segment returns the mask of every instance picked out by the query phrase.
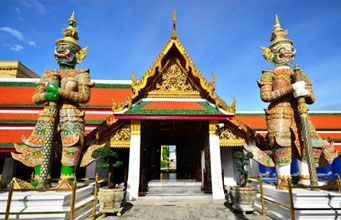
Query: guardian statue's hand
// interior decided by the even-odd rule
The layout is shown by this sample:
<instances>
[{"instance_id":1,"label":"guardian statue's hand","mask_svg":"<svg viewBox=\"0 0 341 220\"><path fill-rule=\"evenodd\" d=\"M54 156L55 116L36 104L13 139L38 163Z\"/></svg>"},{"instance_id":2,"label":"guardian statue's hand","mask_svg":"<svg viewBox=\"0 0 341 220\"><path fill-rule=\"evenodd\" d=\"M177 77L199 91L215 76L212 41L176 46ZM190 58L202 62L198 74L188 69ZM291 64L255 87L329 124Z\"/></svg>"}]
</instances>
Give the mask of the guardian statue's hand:
<instances>
[{"instance_id":1,"label":"guardian statue's hand","mask_svg":"<svg viewBox=\"0 0 341 220\"><path fill-rule=\"evenodd\" d=\"M51 83L47 83L46 86L46 90L47 88L48 92L51 92L55 94L58 94L59 87Z\"/></svg>"},{"instance_id":2,"label":"guardian statue's hand","mask_svg":"<svg viewBox=\"0 0 341 220\"><path fill-rule=\"evenodd\" d=\"M56 103L59 99L59 98L58 94L52 93L53 92L48 92L44 94L44 98L48 101L56 101Z\"/></svg>"}]
</instances>

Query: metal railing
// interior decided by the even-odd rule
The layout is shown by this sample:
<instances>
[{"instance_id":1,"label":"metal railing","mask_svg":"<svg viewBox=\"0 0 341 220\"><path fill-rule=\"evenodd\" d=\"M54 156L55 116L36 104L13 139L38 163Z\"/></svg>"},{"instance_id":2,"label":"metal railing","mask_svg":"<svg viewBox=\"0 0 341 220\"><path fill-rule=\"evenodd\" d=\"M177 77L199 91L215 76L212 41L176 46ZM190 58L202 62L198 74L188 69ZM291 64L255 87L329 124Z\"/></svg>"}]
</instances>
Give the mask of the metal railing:
<instances>
[{"instance_id":1,"label":"metal railing","mask_svg":"<svg viewBox=\"0 0 341 220\"><path fill-rule=\"evenodd\" d=\"M289 206L264 197L264 193L263 186L264 183L272 185L276 185L276 183L268 181L263 181L263 177L269 178L271 176L262 176L260 173L258 177L257 176L249 177L249 181L250 180L254 182L259 182L260 190L260 197L262 209L262 216L266 216L265 206L264 201L270 202L287 209L290 210L291 218L293 220L295 220L295 211L298 210L309 210L309 208L295 208L294 204L293 195L293 189L296 188L310 188L308 189L314 188L316 188L323 189L327 187L323 186L293 186L291 182L291 178L289 176L288 180L287 178L288 186ZM341 177L339 176L338 176L336 182L337 180L338 189L341 197ZM334 210L341 210L341 208L331 208ZM317 210L325 210L328 208L320 208Z\"/></svg>"},{"instance_id":2,"label":"metal railing","mask_svg":"<svg viewBox=\"0 0 341 220\"><path fill-rule=\"evenodd\" d=\"M77 181L94 180L94 182L83 186L77 187L77 182L76 178L73 182L72 187L71 193L72 192L70 208L68 211L57 211L35 212L12 212L10 211L12 203L12 197L14 192L18 192L35 191L39 192L52 191L56 191L56 189L14 189L14 182L13 178L10 184L9 189L1 189L1 185L7 183L2 182L2 179L0 175L0 191L8 191L8 196L6 208L6 212L0 212L0 215L5 215L5 220L9 219L10 215L33 215L46 214L44 215L53 214L70 214L70 220L74 219L75 212L87 206L92 203L93 203L92 215L93 219L96 215L97 201L98 184L109 180L110 174L108 178L99 178L97 173L95 178L81 178ZM76 193L77 189L80 189L91 185L95 185L94 188L94 198L82 205L76 208L75 207Z\"/></svg>"}]
</instances>

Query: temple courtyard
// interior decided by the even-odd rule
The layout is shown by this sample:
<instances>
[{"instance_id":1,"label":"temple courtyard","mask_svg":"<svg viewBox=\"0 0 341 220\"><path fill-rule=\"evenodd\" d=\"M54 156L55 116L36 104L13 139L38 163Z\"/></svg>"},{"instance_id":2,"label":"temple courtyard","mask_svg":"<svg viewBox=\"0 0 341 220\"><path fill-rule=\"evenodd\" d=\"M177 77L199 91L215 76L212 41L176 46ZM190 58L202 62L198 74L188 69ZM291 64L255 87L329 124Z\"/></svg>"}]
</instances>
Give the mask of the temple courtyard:
<instances>
[{"instance_id":1,"label":"temple courtyard","mask_svg":"<svg viewBox=\"0 0 341 220\"><path fill-rule=\"evenodd\" d=\"M232 211L232 207L228 203L226 200L220 200L216 201L208 200L204 200L202 201L193 201L163 202L148 202L138 201L125 203L124 206L125 208L121 216L116 216L116 214L106 216L99 214L101 213L97 214L95 219L106 219L143 220L161 220L165 219L170 220L170 219L175 220L208 220L212 219L219 220L225 219L238 220L269 220L273 219L267 216L263 216L258 212L248 213L244 216L240 213ZM88 218L87 220L94 219L92 218Z\"/></svg>"}]
</instances>

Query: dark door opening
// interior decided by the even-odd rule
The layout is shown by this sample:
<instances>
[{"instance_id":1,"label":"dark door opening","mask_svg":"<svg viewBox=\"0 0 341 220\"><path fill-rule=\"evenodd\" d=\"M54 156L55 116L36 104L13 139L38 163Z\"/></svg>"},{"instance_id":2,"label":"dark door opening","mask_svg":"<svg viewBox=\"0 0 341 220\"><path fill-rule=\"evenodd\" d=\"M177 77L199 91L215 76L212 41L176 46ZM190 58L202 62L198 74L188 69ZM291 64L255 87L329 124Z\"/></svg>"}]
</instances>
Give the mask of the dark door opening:
<instances>
[{"instance_id":1,"label":"dark door opening","mask_svg":"<svg viewBox=\"0 0 341 220\"><path fill-rule=\"evenodd\" d=\"M160 175L163 173L172 173L172 178L177 179L194 179L201 182L201 176L201 153L208 144L208 121L190 120L147 120L141 122L141 177L140 192L147 188L147 184L150 180L170 177L170 175ZM172 163L172 157L170 153L169 154L167 162L162 162L163 157L161 156L163 150L162 146L167 146L170 151L174 147L175 159Z\"/></svg>"}]
</instances>

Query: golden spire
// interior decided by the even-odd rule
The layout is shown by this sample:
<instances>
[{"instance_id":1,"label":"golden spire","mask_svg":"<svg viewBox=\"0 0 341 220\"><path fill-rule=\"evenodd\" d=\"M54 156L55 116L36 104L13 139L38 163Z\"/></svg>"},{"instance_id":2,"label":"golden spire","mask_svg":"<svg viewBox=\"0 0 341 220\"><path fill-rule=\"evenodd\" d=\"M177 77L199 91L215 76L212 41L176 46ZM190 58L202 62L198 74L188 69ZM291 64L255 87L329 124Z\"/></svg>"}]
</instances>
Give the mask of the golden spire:
<instances>
[{"instance_id":1,"label":"golden spire","mask_svg":"<svg viewBox=\"0 0 341 220\"><path fill-rule=\"evenodd\" d=\"M176 11L174 8L173 26L173 31L171 37L173 39L177 39L176 28Z\"/></svg>"},{"instance_id":2,"label":"golden spire","mask_svg":"<svg viewBox=\"0 0 341 220\"><path fill-rule=\"evenodd\" d=\"M272 27L274 31L273 32L271 36L270 41L272 41L273 42L269 48L271 49L272 48L280 43L288 43L292 45L293 44L291 40L284 38L288 33L288 31L281 28L281 24L280 23L277 14L275 17L275 23Z\"/></svg>"},{"instance_id":3,"label":"golden spire","mask_svg":"<svg viewBox=\"0 0 341 220\"><path fill-rule=\"evenodd\" d=\"M278 24L280 24L277 13L275 16L275 25Z\"/></svg>"},{"instance_id":4,"label":"golden spire","mask_svg":"<svg viewBox=\"0 0 341 220\"><path fill-rule=\"evenodd\" d=\"M70 26L77 27L77 23L75 19L74 12L74 10L70 18L68 19Z\"/></svg>"},{"instance_id":5,"label":"golden spire","mask_svg":"<svg viewBox=\"0 0 341 220\"><path fill-rule=\"evenodd\" d=\"M82 48L77 42L78 39L79 41L79 38L77 30L74 28L77 26L77 22L75 21L74 12L73 12L69 20L68 18L69 24L69 26L65 29L62 30L62 32L65 37L66 38L59 39L56 41L56 45L60 44L61 43L66 43L70 44L79 50L83 49Z\"/></svg>"}]
</instances>

